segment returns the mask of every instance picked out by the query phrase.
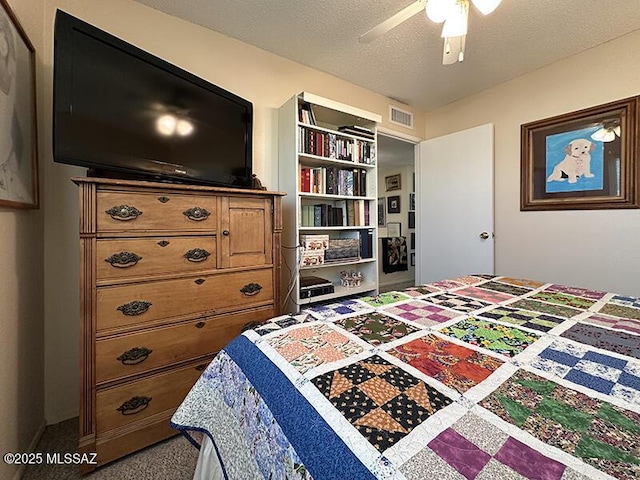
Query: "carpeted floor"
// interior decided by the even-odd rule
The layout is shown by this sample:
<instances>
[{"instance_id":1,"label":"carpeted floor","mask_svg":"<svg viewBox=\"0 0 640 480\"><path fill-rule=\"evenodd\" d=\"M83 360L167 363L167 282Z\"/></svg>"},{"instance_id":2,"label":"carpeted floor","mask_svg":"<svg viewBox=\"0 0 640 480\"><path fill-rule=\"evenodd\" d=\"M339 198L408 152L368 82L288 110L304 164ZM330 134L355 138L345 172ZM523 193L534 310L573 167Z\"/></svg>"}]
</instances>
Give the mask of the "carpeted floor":
<instances>
[{"instance_id":1,"label":"carpeted floor","mask_svg":"<svg viewBox=\"0 0 640 480\"><path fill-rule=\"evenodd\" d=\"M180 435L135 453L106 465L83 477L81 476L77 465L33 465L26 468L21 480L157 480L192 480L198 454L198 450L191 445L184 437ZM49 452L72 453L77 452L78 419L74 418L55 425L48 426L35 452Z\"/></svg>"}]
</instances>

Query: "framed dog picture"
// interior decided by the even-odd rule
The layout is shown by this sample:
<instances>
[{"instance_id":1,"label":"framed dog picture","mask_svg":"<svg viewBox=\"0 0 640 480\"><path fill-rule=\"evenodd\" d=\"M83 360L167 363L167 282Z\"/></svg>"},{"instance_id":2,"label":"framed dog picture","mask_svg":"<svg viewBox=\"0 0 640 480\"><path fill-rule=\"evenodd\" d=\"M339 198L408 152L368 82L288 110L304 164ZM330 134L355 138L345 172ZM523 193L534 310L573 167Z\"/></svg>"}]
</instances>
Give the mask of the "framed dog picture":
<instances>
[{"instance_id":1,"label":"framed dog picture","mask_svg":"<svg viewBox=\"0 0 640 480\"><path fill-rule=\"evenodd\" d=\"M636 136L640 112L640 96L638 96L522 125L521 134L521 210L550 210L640 208L640 177L639 140Z\"/></svg>"}]
</instances>

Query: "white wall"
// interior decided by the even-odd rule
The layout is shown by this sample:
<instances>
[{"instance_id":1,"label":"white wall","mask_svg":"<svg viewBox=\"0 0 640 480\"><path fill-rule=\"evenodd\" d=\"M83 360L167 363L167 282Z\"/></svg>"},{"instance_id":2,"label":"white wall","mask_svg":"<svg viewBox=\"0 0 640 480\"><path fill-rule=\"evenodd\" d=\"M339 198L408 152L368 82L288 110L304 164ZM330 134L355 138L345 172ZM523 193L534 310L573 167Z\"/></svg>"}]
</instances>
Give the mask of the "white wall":
<instances>
[{"instance_id":1,"label":"white wall","mask_svg":"<svg viewBox=\"0 0 640 480\"><path fill-rule=\"evenodd\" d=\"M33 447L44 427L43 368L44 356L43 319L43 292L44 288L43 261L43 210L23 210L0 207L0 452L23 452ZM41 49L43 38L42 34L43 6L40 0L9 0L8 2L37 52ZM18 474L18 466L0 463L0 478L9 479ZM37 81L42 82L41 59L39 53L36 58L37 68ZM47 113L40 108L38 114L40 121ZM45 145L40 137L39 149Z\"/></svg>"},{"instance_id":2,"label":"white wall","mask_svg":"<svg viewBox=\"0 0 640 480\"><path fill-rule=\"evenodd\" d=\"M401 166L399 167L389 167L385 168L381 167L378 170L378 198L384 198L385 202L386 222L397 222L401 223L401 235L406 237L408 270L389 273L384 273L382 262L382 249L381 244L382 240L378 241L378 268L379 286L384 287L402 283L414 282L415 276L415 266L411 266L410 255L416 251L410 249L410 242L411 232L415 232L415 229L408 229L409 192L413 192L413 178L414 166ZM385 177L399 174L401 177L401 190L386 191ZM388 203L387 199L391 196L400 196L400 213L388 213ZM382 227L378 227L378 235L379 239L388 236L386 226Z\"/></svg>"},{"instance_id":3,"label":"white wall","mask_svg":"<svg viewBox=\"0 0 640 480\"><path fill-rule=\"evenodd\" d=\"M523 212L519 211L520 179L520 124L640 94L640 30L463 100L427 114L426 139L491 122L495 125L495 197L496 273L506 274L640 296L640 210L547 211Z\"/></svg>"},{"instance_id":4,"label":"white wall","mask_svg":"<svg viewBox=\"0 0 640 480\"><path fill-rule=\"evenodd\" d=\"M277 185L278 109L287 99L302 91L307 91L388 117L388 104L398 104L389 99L333 77L205 29L174 18L129 0L45 0L44 60L46 77L42 86L44 94L44 111L51 112L53 21L57 7L253 102L254 106L254 170L267 188L275 189ZM77 414L79 369L78 352L79 321L78 290L78 209L76 188L68 178L85 173L83 169L53 163L49 147L43 153L47 211L45 226L47 240L45 245L46 371L45 389L47 421L53 423ZM412 132L389 124L389 128L411 134L424 131L424 114L404 105L397 105L415 113L416 128ZM44 129L48 134L46 145L50 145L50 115L46 115Z\"/></svg>"}]
</instances>

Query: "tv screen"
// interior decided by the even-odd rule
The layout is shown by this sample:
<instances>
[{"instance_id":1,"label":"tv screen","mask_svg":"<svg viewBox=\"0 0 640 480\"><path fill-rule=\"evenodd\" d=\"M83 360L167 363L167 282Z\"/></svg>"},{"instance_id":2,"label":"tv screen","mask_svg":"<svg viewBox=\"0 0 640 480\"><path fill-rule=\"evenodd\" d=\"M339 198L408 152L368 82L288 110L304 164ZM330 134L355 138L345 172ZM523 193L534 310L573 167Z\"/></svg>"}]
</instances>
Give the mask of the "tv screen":
<instances>
[{"instance_id":1,"label":"tv screen","mask_svg":"<svg viewBox=\"0 0 640 480\"><path fill-rule=\"evenodd\" d=\"M54 116L53 147L55 162L89 167L100 172L122 172L151 179L244 187L251 186L252 160L252 130L253 108L252 103L94 27L62 11L57 11L55 26L54 69Z\"/></svg>"}]
</instances>

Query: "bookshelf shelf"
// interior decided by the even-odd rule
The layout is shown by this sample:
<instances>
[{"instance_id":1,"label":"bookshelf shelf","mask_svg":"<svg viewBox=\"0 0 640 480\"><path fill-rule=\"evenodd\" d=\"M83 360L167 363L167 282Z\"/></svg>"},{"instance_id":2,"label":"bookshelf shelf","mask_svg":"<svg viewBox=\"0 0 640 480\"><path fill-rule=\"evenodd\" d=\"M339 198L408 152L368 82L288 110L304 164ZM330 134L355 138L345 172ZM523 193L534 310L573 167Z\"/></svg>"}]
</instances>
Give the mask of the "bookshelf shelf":
<instances>
[{"instance_id":1,"label":"bookshelf shelf","mask_svg":"<svg viewBox=\"0 0 640 480\"><path fill-rule=\"evenodd\" d=\"M291 98L279 109L279 189L288 193L283 199L283 226L282 243L285 262L291 270L285 271L281 283L281 291L290 292L282 312L296 312L306 305L361 293L375 294L378 290L377 213L377 151L376 130L381 116L305 92ZM300 277L318 276L332 283L335 292L304 299L300 297ZM362 286L343 288L339 273L344 270L354 270L362 274ZM304 241L326 238L326 246L317 251L299 248ZM323 255L328 251L334 261L320 264L308 256ZM353 252L357 248L359 260L346 260Z\"/></svg>"}]
</instances>

